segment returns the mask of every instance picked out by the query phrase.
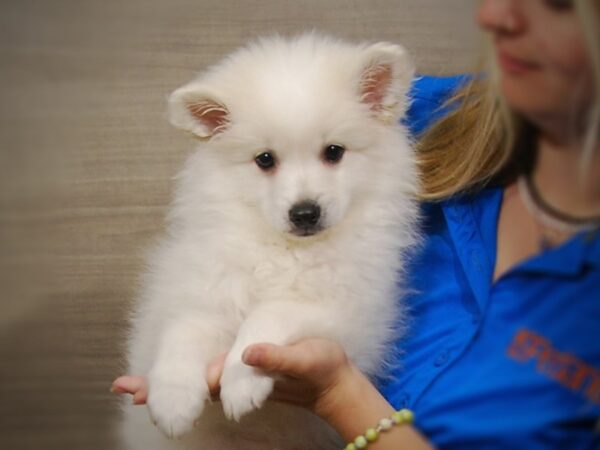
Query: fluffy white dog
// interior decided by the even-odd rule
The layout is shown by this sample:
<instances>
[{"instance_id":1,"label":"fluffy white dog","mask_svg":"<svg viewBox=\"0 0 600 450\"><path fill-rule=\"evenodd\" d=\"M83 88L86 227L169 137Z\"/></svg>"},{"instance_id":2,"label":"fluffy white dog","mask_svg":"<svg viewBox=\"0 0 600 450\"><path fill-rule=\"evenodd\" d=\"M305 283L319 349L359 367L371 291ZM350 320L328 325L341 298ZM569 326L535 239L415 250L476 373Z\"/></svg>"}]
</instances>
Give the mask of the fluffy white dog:
<instances>
[{"instance_id":1,"label":"fluffy white dog","mask_svg":"<svg viewBox=\"0 0 600 450\"><path fill-rule=\"evenodd\" d=\"M261 342L288 344L305 337L324 337L339 341L355 364L367 374L374 376L384 363L387 343L397 335L402 313L398 284L404 251L415 243L417 177L411 145L399 120L407 107L406 93L414 72L405 50L394 44L352 45L312 33L292 39L264 38L238 51L171 95L169 102L171 123L200 137L200 143L180 173L166 236L151 255L142 293L133 315L128 351L129 373L146 375L149 383L148 408L154 427L144 408L126 406L124 432L129 449L327 449L339 445L334 433L316 417L298 408L267 401L275 380L240 361L243 350L250 344ZM220 404L207 402L209 392L204 381L207 364L223 351L228 351L221 382Z\"/></svg>"}]
</instances>

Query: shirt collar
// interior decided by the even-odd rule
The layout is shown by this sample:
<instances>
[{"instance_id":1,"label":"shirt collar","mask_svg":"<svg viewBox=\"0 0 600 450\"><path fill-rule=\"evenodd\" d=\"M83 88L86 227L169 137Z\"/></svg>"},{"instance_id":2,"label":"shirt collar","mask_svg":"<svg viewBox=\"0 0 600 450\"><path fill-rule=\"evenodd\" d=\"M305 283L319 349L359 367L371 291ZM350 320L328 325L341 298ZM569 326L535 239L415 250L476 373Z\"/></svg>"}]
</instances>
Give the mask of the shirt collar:
<instances>
[{"instance_id":1,"label":"shirt collar","mask_svg":"<svg viewBox=\"0 0 600 450\"><path fill-rule=\"evenodd\" d=\"M478 195L457 197L449 200L442 206L450 232L455 242L462 263L467 274L480 264L484 264L483 273L488 277L487 282L491 284L496 258L496 247L497 227L503 192L501 188L484 189ZM570 239L562 245L539 254L515 266L510 272L523 271L553 274L561 276L576 276L587 267L599 268L600 264L600 229L592 232L582 232ZM479 253L479 258L475 258L464 253ZM478 281L477 285L481 284L481 274ZM475 291L482 289L473 287Z\"/></svg>"},{"instance_id":2,"label":"shirt collar","mask_svg":"<svg viewBox=\"0 0 600 450\"><path fill-rule=\"evenodd\" d=\"M592 246L593 242L586 234L579 234L558 247L552 248L525 261L514 269L521 270L530 272L549 273L560 276L575 276L581 273L582 270L591 263L593 264Z\"/></svg>"},{"instance_id":3,"label":"shirt collar","mask_svg":"<svg viewBox=\"0 0 600 450\"><path fill-rule=\"evenodd\" d=\"M498 218L503 190L495 188L483 190L478 195L454 197L443 203L442 207L450 235L467 279L482 311L489 297L496 257L496 234Z\"/></svg>"}]
</instances>

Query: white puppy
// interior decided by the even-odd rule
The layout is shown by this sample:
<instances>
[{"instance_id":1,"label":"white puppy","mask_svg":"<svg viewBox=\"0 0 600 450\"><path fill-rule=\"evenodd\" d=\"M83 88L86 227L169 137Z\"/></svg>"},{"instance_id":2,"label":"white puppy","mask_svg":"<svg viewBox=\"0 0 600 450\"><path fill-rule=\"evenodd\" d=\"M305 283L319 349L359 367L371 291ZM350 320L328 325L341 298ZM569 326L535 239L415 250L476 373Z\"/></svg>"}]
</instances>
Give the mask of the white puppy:
<instances>
[{"instance_id":1,"label":"white puppy","mask_svg":"<svg viewBox=\"0 0 600 450\"><path fill-rule=\"evenodd\" d=\"M273 388L273 379L241 362L242 351L250 344L261 342L288 344L305 337L326 337L340 342L356 365L371 376L381 369L390 340L398 334L402 313L398 287L403 252L415 242L417 177L411 145L399 120L407 106L406 94L414 71L404 49L394 44L351 45L312 33L292 39L264 38L238 51L171 95L169 102L171 123L200 137L200 143L179 174L167 235L150 257L143 292L133 314L128 352L129 373L147 376L149 384L148 409L155 428L142 407L126 407L124 433L129 449L326 449L339 445L332 432L317 418L297 408L265 401ZM228 351L221 382L221 403L209 404L205 375L208 362L224 351Z\"/></svg>"}]
</instances>

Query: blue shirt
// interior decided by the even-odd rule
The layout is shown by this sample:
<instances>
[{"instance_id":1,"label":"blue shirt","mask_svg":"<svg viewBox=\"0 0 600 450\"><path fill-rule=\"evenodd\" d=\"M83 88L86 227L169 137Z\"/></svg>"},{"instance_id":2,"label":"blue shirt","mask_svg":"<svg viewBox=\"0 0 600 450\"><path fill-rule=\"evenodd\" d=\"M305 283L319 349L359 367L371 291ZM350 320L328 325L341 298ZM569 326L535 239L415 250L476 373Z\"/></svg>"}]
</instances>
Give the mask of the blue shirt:
<instances>
[{"instance_id":1,"label":"blue shirt","mask_svg":"<svg viewBox=\"0 0 600 450\"><path fill-rule=\"evenodd\" d=\"M396 408L407 407L415 411L417 428L441 449L540 449L600 449L600 238L597 234L581 233L562 245L519 263L492 283L495 262L497 225L503 190L485 189L476 195L453 198L444 202L423 205L425 241L411 262L408 281L413 293L405 300L410 309L411 320L408 334L396 344L402 359L401 366L381 388L384 395ZM460 78L439 79L423 78L414 83L414 98L408 121L415 134L428 126L431 110L438 110L440 103L460 82Z\"/></svg>"}]
</instances>

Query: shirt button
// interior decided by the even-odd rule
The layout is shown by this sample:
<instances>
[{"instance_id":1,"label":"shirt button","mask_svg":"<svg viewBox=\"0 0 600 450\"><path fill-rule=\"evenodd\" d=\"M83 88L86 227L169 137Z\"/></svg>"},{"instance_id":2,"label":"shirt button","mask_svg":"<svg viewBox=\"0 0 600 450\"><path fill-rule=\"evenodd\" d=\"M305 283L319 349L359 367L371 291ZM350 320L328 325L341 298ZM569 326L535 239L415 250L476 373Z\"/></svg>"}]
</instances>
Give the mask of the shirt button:
<instances>
[{"instance_id":1,"label":"shirt button","mask_svg":"<svg viewBox=\"0 0 600 450\"><path fill-rule=\"evenodd\" d=\"M471 252L471 262L476 271L481 271L482 269L482 264L481 257L478 251L475 250Z\"/></svg>"},{"instance_id":2,"label":"shirt button","mask_svg":"<svg viewBox=\"0 0 600 450\"><path fill-rule=\"evenodd\" d=\"M443 365L447 362L449 356L449 352L448 349L443 349L440 353L436 359L435 358L434 365L435 367L439 367Z\"/></svg>"}]
</instances>

